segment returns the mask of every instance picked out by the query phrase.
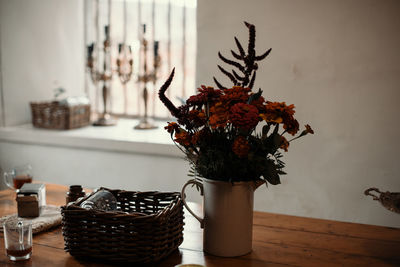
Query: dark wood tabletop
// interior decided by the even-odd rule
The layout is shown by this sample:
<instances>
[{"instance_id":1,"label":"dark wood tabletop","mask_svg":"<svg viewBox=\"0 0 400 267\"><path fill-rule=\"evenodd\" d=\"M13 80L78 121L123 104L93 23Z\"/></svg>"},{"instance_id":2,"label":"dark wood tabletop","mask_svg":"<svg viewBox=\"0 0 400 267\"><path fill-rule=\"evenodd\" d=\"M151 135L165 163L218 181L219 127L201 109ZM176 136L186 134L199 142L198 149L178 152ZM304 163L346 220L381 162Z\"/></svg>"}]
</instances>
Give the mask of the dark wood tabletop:
<instances>
[{"instance_id":1,"label":"dark wood tabletop","mask_svg":"<svg viewBox=\"0 0 400 267\"><path fill-rule=\"evenodd\" d=\"M202 250L202 233L198 221L185 211L185 220L184 241L178 250L162 261L148 266L174 266L181 263L189 263L202 264L209 267L214 266L400 266L400 228L394 228L307 218L261 212L254 212L253 245L253 251L245 256L230 258L217 257L205 254ZM64 244L61 226L33 236L33 252L30 260L16 263L9 261L5 254L4 241L4 235L0 232L0 266L31 266L35 267L58 266L112 266L112 264L97 262L77 260L64 250ZM0 194L0 216L16 213L15 191L3 190ZM66 186L47 184L47 204L60 205L65 203ZM197 205L192 206L199 209Z\"/></svg>"}]
</instances>

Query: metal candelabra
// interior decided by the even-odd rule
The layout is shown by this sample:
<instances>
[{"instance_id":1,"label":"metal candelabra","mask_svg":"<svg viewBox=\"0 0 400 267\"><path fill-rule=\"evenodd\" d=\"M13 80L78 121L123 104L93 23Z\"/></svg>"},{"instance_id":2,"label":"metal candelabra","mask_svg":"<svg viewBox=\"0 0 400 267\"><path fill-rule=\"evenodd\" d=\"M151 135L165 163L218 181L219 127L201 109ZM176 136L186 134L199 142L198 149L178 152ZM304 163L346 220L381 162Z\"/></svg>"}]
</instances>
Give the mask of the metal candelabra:
<instances>
[{"instance_id":1,"label":"metal candelabra","mask_svg":"<svg viewBox=\"0 0 400 267\"><path fill-rule=\"evenodd\" d=\"M103 102L103 112L97 120L92 125L99 126L106 126L115 125L116 121L108 112L108 99L110 83L113 74L111 67L110 47L111 47L109 26L107 25L105 28L105 39L103 43L103 55L104 53L103 62L103 69L99 70L97 67L97 60L99 59L99 55L95 49L98 46L94 43L88 46L88 51L87 66L89 69L91 76L92 82L96 85L101 81L103 84L102 90Z\"/></svg>"},{"instance_id":2,"label":"metal candelabra","mask_svg":"<svg viewBox=\"0 0 400 267\"><path fill-rule=\"evenodd\" d=\"M118 56L116 60L116 69L112 69L111 48L111 44L109 27L108 24L105 28L105 38L102 49L103 53L103 65L101 70L97 66L99 55L96 43L93 43L88 46L87 65L93 84L96 85L100 82L102 82L103 111L93 125L98 126L106 126L115 125L117 120L110 115L108 111L108 104L110 85L114 72L117 72L120 82L126 91L126 84L131 80L133 71L133 59L131 46L125 44L125 42L118 45ZM158 73L161 63L161 59L159 53L159 42L154 40L153 61L153 68L149 71L148 64L148 42L145 36L146 30L146 26L144 23L143 28L143 33L141 43L141 53L143 53L143 73L138 75L138 82L143 85L143 90L142 95L144 103L144 114L139 123L133 128L138 129L152 129L157 128L148 114L148 107L149 93L147 88L149 83L153 83L153 87L155 88Z\"/></svg>"},{"instance_id":3,"label":"metal candelabra","mask_svg":"<svg viewBox=\"0 0 400 267\"><path fill-rule=\"evenodd\" d=\"M93 125L98 126L110 126L116 124L117 120L110 115L108 111L108 104L110 83L112 79L113 72L117 70L118 75L124 87L131 78L133 67L133 63L131 47L124 44L119 44L119 55L116 61L117 69L115 70L112 69L111 48L110 29L108 25L105 28L105 39L103 43L103 67L101 71L97 66L97 61L99 58L98 50L94 48L98 47L94 42L88 46L87 64L93 84L97 85L101 81L103 84L102 90L103 106L103 111Z\"/></svg>"},{"instance_id":4,"label":"metal candelabra","mask_svg":"<svg viewBox=\"0 0 400 267\"><path fill-rule=\"evenodd\" d=\"M157 79L157 74L161 64L161 59L158 52L159 45L158 41L154 41L153 68L150 72L148 66L147 52L148 48L148 42L145 36L146 30L146 26L144 23L143 28L143 34L141 42L143 54L144 54L143 71L142 75L138 75L138 81L143 84L143 91L142 95L144 102L144 114L139 123L139 124L134 127L136 129L152 129L157 128L152 119L148 115L148 101L149 95L147 86L149 82L152 82L154 89Z\"/></svg>"}]
</instances>

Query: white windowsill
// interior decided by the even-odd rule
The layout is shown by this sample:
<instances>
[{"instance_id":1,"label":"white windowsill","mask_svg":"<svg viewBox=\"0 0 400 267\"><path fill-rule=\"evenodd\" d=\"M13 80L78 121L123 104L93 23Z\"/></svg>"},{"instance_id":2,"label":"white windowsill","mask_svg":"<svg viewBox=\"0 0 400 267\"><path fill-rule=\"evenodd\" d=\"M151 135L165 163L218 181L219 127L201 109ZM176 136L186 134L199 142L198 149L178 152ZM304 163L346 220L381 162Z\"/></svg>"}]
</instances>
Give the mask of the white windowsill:
<instances>
[{"instance_id":1,"label":"white windowsill","mask_svg":"<svg viewBox=\"0 0 400 267\"><path fill-rule=\"evenodd\" d=\"M54 146L107 151L156 155L179 157L184 156L173 143L169 134L163 129L166 125L166 121L154 121L158 128L149 130L136 130L132 128L138 124L138 120L126 119L119 119L117 126L107 126L101 127L89 126L77 129L61 131L62 130L51 130L35 128L30 124L8 127L0 127L0 141L5 142L22 143L26 144Z\"/></svg>"}]
</instances>

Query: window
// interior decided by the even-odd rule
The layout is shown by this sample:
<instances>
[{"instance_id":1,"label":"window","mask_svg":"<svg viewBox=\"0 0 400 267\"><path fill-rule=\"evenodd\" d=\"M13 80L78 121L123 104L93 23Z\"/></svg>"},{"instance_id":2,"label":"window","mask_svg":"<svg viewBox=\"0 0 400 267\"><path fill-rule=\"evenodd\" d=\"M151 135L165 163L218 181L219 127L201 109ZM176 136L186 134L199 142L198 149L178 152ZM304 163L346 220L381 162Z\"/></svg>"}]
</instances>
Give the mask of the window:
<instances>
[{"instance_id":1,"label":"window","mask_svg":"<svg viewBox=\"0 0 400 267\"><path fill-rule=\"evenodd\" d=\"M143 23L146 28L145 38L148 42L147 63L149 71L153 71L154 50L155 43L158 42L158 52L161 59L156 81L146 83L148 91L148 115L154 117L165 118L170 116L169 112L158 99L158 89L167 78L173 67L177 68L174 81L167 92L174 104L179 105L195 91L196 19L196 0L90 0L85 2L85 45L96 44L95 49L98 54L98 60L94 67L103 70L104 55L102 49L105 38L105 26L110 24L111 56L109 61L112 71L112 78L110 83L108 109L112 114L122 116L141 116L144 112L144 104L143 95L144 83L138 81L138 77L143 74L144 55L141 40L143 36ZM126 45L131 46L133 65L132 77L124 86L121 82L116 71L117 67L116 61L119 51L117 46L125 40ZM86 77L86 90L94 110L99 112L103 112L102 81L95 85L92 81L89 71Z\"/></svg>"}]
</instances>

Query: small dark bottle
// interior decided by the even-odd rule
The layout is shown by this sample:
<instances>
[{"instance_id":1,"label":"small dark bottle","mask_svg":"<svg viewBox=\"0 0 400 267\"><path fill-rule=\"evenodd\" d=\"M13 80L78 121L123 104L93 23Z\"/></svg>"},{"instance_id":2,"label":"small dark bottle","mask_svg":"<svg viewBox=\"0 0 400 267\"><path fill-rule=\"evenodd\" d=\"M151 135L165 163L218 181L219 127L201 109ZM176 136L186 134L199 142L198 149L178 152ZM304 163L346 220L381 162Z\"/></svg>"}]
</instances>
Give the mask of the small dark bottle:
<instances>
[{"instance_id":1,"label":"small dark bottle","mask_svg":"<svg viewBox=\"0 0 400 267\"><path fill-rule=\"evenodd\" d=\"M70 202L76 201L78 198L83 197L85 196L85 192L82 187L81 185L71 185L69 189L69 192L67 192L66 197L66 204L68 204Z\"/></svg>"}]
</instances>

